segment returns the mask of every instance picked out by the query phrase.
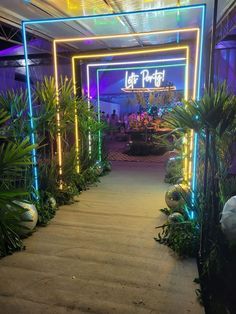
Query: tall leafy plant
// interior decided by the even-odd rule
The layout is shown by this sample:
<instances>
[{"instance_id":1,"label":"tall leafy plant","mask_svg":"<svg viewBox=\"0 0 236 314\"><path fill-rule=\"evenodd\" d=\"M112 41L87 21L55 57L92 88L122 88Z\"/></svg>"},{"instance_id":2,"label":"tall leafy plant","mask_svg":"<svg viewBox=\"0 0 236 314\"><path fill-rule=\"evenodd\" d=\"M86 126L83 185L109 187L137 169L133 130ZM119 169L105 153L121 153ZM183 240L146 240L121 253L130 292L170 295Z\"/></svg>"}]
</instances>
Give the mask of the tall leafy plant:
<instances>
[{"instance_id":1,"label":"tall leafy plant","mask_svg":"<svg viewBox=\"0 0 236 314\"><path fill-rule=\"evenodd\" d=\"M76 97L74 96L72 80L69 80L66 76L65 78L61 77L60 76L59 93L59 105L60 109L61 127L62 139L64 143L64 146L66 151L70 151L71 147L74 143L74 138L73 133L74 135L75 119Z\"/></svg>"},{"instance_id":2,"label":"tall leafy plant","mask_svg":"<svg viewBox=\"0 0 236 314\"><path fill-rule=\"evenodd\" d=\"M9 90L5 92L0 92L0 108L6 112L10 116L4 127L5 132L7 132L7 136L10 137L16 141L20 141L26 137L29 133L29 122L28 124L29 119L27 111L27 96L25 92L21 89L16 91L14 90Z\"/></svg>"},{"instance_id":3,"label":"tall leafy plant","mask_svg":"<svg viewBox=\"0 0 236 314\"><path fill-rule=\"evenodd\" d=\"M42 146L39 151L39 172L40 186L41 190L51 194L56 198L59 203L65 203L83 187L92 182L98 177L93 167L98 159L99 132L104 128L104 124L98 121L98 117L93 108L89 108L86 100L76 97L73 92L73 85L71 80L61 77L59 81L58 91L56 91L54 78L50 77L45 77L43 81L36 84L34 105L37 113L36 123L36 131L38 138L41 138ZM59 171L57 161L55 140L58 130L57 121L60 116L60 131L63 154L62 175L59 176ZM76 111L78 120L79 143L80 175L76 173L77 156L75 152L75 115ZM91 151L89 148L89 141L91 145Z\"/></svg>"},{"instance_id":4,"label":"tall leafy plant","mask_svg":"<svg viewBox=\"0 0 236 314\"><path fill-rule=\"evenodd\" d=\"M81 98L77 100L78 121L79 123L80 153L80 162L82 171L94 165L98 159L99 155L99 137L102 136L102 132L106 127L105 123L99 121L96 113L93 106L88 107L88 103L87 103L86 99ZM91 150L89 152L89 141L91 146ZM101 152L103 156L105 152Z\"/></svg>"},{"instance_id":5,"label":"tall leafy plant","mask_svg":"<svg viewBox=\"0 0 236 314\"><path fill-rule=\"evenodd\" d=\"M219 86L216 91L212 86L209 91L205 91L203 98L199 101L188 101L185 107L175 107L167 119L169 125L182 131L183 133L191 129L198 133L200 141L201 151L204 152L204 159L200 160L204 165L203 173L199 173L199 183L203 181L202 191L207 209L203 214L203 224L210 221L214 224L219 223L219 214L222 208L220 196L226 175L230 165L230 158L229 154L231 145L235 138L235 126L236 104L236 98L227 92L226 84ZM213 233L214 228L211 228ZM205 249L207 250L208 244Z\"/></svg>"},{"instance_id":6,"label":"tall leafy plant","mask_svg":"<svg viewBox=\"0 0 236 314\"><path fill-rule=\"evenodd\" d=\"M22 228L21 223L22 219L21 217L25 210L16 205L13 201L19 198L27 197L28 193L22 186L23 184L25 170L31 166L31 158L30 153L35 146L29 144L28 137L21 142L14 142L6 138L5 127L10 118L5 110L0 110L0 131L3 130L1 133L0 146L0 257L4 256L16 250L20 250L23 246L19 236L19 230Z\"/></svg>"},{"instance_id":7,"label":"tall leafy plant","mask_svg":"<svg viewBox=\"0 0 236 314\"><path fill-rule=\"evenodd\" d=\"M57 99L55 86L55 82L54 78L50 77L44 77L44 80L41 82L37 82L34 92L34 104L36 115L36 119L35 123L36 133L38 138L38 142L40 142L42 147L39 151L40 157L45 160L54 158L55 148L55 142L57 131L56 117L57 113Z\"/></svg>"},{"instance_id":8,"label":"tall leafy plant","mask_svg":"<svg viewBox=\"0 0 236 314\"><path fill-rule=\"evenodd\" d=\"M75 102L73 94L73 88L72 81L65 78L60 78L58 91L56 91L55 80L53 77L44 77L43 82L37 82L34 94L35 98L34 104L37 112L36 127L36 132L40 140L41 138L41 148L39 151L39 174L41 202L39 206L39 212L41 220L44 224L53 216L47 213L47 206L43 202L44 199L47 204L47 198L49 195L53 195L59 203L63 203L63 195L68 194L65 190L68 185L68 180L66 181L65 174L69 172L64 171L66 157L73 148L74 142L74 128ZM59 170L57 157L56 153L57 149L56 141L58 132L58 120L60 117L60 133L63 152L63 177L59 175ZM60 189L61 182L63 182L63 189ZM72 174L67 176L72 180ZM74 163L71 167L75 167ZM67 200L70 196L66 196Z\"/></svg>"},{"instance_id":9,"label":"tall leafy plant","mask_svg":"<svg viewBox=\"0 0 236 314\"><path fill-rule=\"evenodd\" d=\"M213 279L216 274L216 263L221 261L222 257L219 249L222 243L222 237L219 226L220 215L226 198L226 190L232 190L232 187L225 188L226 181L231 184L227 178L231 159L230 152L230 148L233 142L236 138L235 130L236 126L236 97L227 92L226 84L221 84L215 90L212 86L203 96L199 101L188 101L184 107L178 107L174 108L167 118L168 125L175 129L180 130L183 134L191 129L198 133L199 141L199 145L198 168L198 188L197 203L201 211L200 220L201 231L200 250L200 267L204 285L208 295L210 295L214 289L215 283Z\"/></svg>"}]
</instances>

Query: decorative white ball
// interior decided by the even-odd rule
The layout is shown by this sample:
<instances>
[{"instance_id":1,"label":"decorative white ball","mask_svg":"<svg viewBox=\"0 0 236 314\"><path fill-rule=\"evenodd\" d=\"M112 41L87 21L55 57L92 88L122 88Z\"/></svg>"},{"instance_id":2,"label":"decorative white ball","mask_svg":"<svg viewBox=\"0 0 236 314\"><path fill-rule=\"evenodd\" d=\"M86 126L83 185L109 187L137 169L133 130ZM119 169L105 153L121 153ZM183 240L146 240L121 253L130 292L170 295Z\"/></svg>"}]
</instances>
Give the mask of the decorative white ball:
<instances>
[{"instance_id":1,"label":"decorative white ball","mask_svg":"<svg viewBox=\"0 0 236 314\"><path fill-rule=\"evenodd\" d=\"M185 199L189 197L189 189L186 185L178 184L177 185L171 186L167 191L165 195L165 200L168 207L173 210L180 209L185 203Z\"/></svg>"},{"instance_id":2,"label":"decorative white ball","mask_svg":"<svg viewBox=\"0 0 236 314\"><path fill-rule=\"evenodd\" d=\"M15 204L18 205L27 210L25 213L23 213L21 217L22 221L20 224L20 225L25 227L28 229L22 228L21 235L26 235L33 231L37 223L38 219L38 213L36 207L32 204L27 202L19 201L14 201Z\"/></svg>"},{"instance_id":3,"label":"decorative white ball","mask_svg":"<svg viewBox=\"0 0 236 314\"><path fill-rule=\"evenodd\" d=\"M48 203L51 207L52 209L56 209L57 205L55 198L51 196L52 197L49 197L47 201L48 201Z\"/></svg>"},{"instance_id":4,"label":"decorative white ball","mask_svg":"<svg viewBox=\"0 0 236 314\"><path fill-rule=\"evenodd\" d=\"M236 241L236 196L233 196L226 202L223 209L222 214L221 221L220 219L221 228L224 234L225 234L229 241Z\"/></svg>"},{"instance_id":5,"label":"decorative white ball","mask_svg":"<svg viewBox=\"0 0 236 314\"><path fill-rule=\"evenodd\" d=\"M184 222L184 218L182 214L177 212L175 213L174 213L170 215L169 214L168 221L170 223L177 223Z\"/></svg>"},{"instance_id":6,"label":"decorative white ball","mask_svg":"<svg viewBox=\"0 0 236 314\"><path fill-rule=\"evenodd\" d=\"M110 162L108 161L107 161L103 163L103 167L105 171L111 171L112 167Z\"/></svg>"},{"instance_id":7,"label":"decorative white ball","mask_svg":"<svg viewBox=\"0 0 236 314\"><path fill-rule=\"evenodd\" d=\"M98 176L100 176L102 174L103 170L103 166L101 162L96 162L95 166L94 167L95 170Z\"/></svg>"}]
</instances>

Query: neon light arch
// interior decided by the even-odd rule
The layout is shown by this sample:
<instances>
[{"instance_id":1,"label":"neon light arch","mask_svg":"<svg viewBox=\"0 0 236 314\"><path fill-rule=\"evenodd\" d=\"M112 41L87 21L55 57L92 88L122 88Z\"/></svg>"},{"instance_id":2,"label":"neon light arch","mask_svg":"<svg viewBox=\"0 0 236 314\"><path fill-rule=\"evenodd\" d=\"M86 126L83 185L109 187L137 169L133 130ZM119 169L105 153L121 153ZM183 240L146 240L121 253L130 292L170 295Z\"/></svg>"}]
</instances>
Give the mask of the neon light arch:
<instances>
[{"instance_id":1,"label":"neon light arch","mask_svg":"<svg viewBox=\"0 0 236 314\"><path fill-rule=\"evenodd\" d=\"M98 121L100 121L100 101L99 82L99 72L106 71L112 71L117 70L117 71L121 70L134 69L142 69L139 67L126 67L122 68L118 68L106 69L102 69L100 68L96 70L97 74L97 94L98 106L97 110L98 114ZM173 63L175 64L171 64L165 65L166 64L151 66L147 66L146 68L155 68L178 67L186 67L186 63ZM99 132L99 141L98 156L98 160L101 161L102 161L101 156L102 155L101 150L101 135ZM185 81L184 88L184 94L186 94L187 85L186 72L185 70L185 78L184 83ZM182 59L186 60L183 58L182 58ZM126 62L123 63L126 64Z\"/></svg>"},{"instance_id":2,"label":"neon light arch","mask_svg":"<svg viewBox=\"0 0 236 314\"><path fill-rule=\"evenodd\" d=\"M194 77L193 90L193 94L192 98L195 99L196 97L196 92L199 85L197 82L197 76L198 72L197 69L199 64L200 46L199 47L200 39L200 28L178 28L180 29L147 32L127 34L120 34L111 36L107 35L82 38L81 37L75 38L69 38L55 39L53 43L54 57L54 66L55 78L57 94L59 89L58 84L58 76L57 53L57 43L73 42L80 41L96 39L114 39L115 37L120 38L127 38L135 36L146 36L149 34L162 34L179 33L192 32L196 32L196 47L195 58ZM58 145L61 145L58 149L60 155L58 160L59 164L59 169L63 168L62 167L62 155L61 142L60 133L58 133ZM78 121L77 114L75 108L75 131L76 143L79 141L78 136ZM72 75L74 78L75 70L72 56ZM76 147L77 161L78 159L78 151L79 149L77 143ZM58 116L58 124L58 128L60 128L60 116ZM89 150L90 155L91 153L91 139L90 141ZM188 168L186 165L184 173L188 173ZM76 89L74 84L74 92L76 95ZM77 171L79 171L79 166L77 162ZM89 137L90 139L90 134Z\"/></svg>"},{"instance_id":3,"label":"neon light arch","mask_svg":"<svg viewBox=\"0 0 236 314\"><path fill-rule=\"evenodd\" d=\"M74 92L76 95L76 77L75 64L75 60L82 59L87 59L103 57L110 56L126 56L131 54L134 55L140 55L150 53L148 54L159 52L170 52L182 51L180 50L185 51L185 55L186 63L185 72L186 70L185 77L186 80L185 85L186 86L185 93L185 100L187 100L189 96L188 97L189 83L189 46L184 46L179 45L172 47L145 49L140 50L140 49L129 51L105 53L101 54L94 54L73 56L72 59L72 74L73 80ZM75 139L76 143L75 144L77 160L79 160L78 155L79 157L79 139L77 136ZM75 122L75 135L78 135L78 120L76 115ZM91 137L89 134L89 151L91 154ZM88 96L88 105L90 108L89 98ZM79 171L79 166L77 163L77 171ZM187 164L186 162L185 165Z\"/></svg>"},{"instance_id":4,"label":"neon light arch","mask_svg":"<svg viewBox=\"0 0 236 314\"><path fill-rule=\"evenodd\" d=\"M179 12L187 10L200 9L202 10L201 38L200 47L200 57L198 71L198 75L199 81L197 93L197 99L200 95L200 84L201 76L202 60L203 40L203 36L205 20L205 9L206 5L203 4L199 5L195 5L183 6L164 8L145 10L139 11L125 12L108 14L104 14L89 16L72 17L62 18L40 19L26 21L22 21L22 28L24 49L26 70L26 78L28 93L28 100L31 132L30 136L32 144L35 144L34 123L32 103L32 97L31 88L29 67L28 58L28 52L26 34L26 27L30 25L41 24L46 24L76 21L91 19L97 19L107 17L113 18L114 17L119 17L129 15L136 15L144 13L161 12ZM33 149L32 153L33 169L34 185L36 192L38 189L38 179L37 160L36 151L37 150ZM194 163L196 166L196 155L195 153ZM194 175L195 173L196 167L194 167ZM58 133L58 134L60 138L60 133Z\"/></svg>"}]
</instances>

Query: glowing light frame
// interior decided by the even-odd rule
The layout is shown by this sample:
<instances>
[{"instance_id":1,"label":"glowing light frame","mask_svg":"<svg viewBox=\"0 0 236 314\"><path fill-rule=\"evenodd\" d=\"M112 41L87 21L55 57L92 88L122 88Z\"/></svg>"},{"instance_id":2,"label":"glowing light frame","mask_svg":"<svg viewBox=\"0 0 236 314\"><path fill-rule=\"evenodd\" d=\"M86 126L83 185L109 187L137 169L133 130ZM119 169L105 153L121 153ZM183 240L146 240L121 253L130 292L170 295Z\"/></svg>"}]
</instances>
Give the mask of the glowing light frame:
<instances>
[{"instance_id":1,"label":"glowing light frame","mask_svg":"<svg viewBox=\"0 0 236 314\"><path fill-rule=\"evenodd\" d=\"M57 53L57 44L60 43L76 42L80 41L93 40L110 39L119 38L140 37L146 36L149 35L164 35L168 34L177 33L196 32L196 49L195 66L194 79L193 96L194 100L196 98L197 82L197 70L199 62L199 56L200 30L200 29L196 27L194 28L184 28L172 29L160 31L141 32L139 33L120 34L108 35L99 36L87 37L67 38L55 39L53 42L54 67L55 71L55 79L57 82L57 87L58 85L58 74ZM128 48L132 50L132 47Z\"/></svg>"},{"instance_id":2,"label":"glowing light frame","mask_svg":"<svg viewBox=\"0 0 236 314\"><path fill-rule=\"evenodd\" d=\"M74 56L72 58L72 75L74 90L75 95L76 93L76 79L75 64L75 60L80 59L86 59L103 57L110 56L119 56L132 55L136 54L137 55L149 53L164 52L174 51L175 52L179 50L185 50L186 52L186 69L185 67L186 73L185 77L186 79L186 89L185 100L189 99L188 98L189 82L189 46L185 45L181 46L182 45L178 45L176 46L159 48L145 49L141 49L131 50L120 52L115 52L96 54L89 54ZM76 144L75 143L76 151L76 159L79 160L78 155L79 157L79 137L75 138ZM78 120L76 116L75 121L75 128L78 135ZM91 154L91 137L89 133L89 154ZM88 96L88 107L90 107L90 102ZM79 164L77 164L77 171L79 171Z\"/></svg>"},{"instance_id":3,"label":"glowing light frame","mask_svg":"<svg viewBox=\"0 0 236 314\"><path fill-rule=\"evenodd\" d=\"M191 169L194 175L196 171L197 153L194 149L197 145L197 134L195 134L191 130L190 142L190 146L185 140L184 155L184 180L193 186L193 182L195 183L196 179L195 177L191 176ZM200 90L200 86L197 82L198 66L200 52L199 49L200 37L199 39L200 33L199 28L194 28L192 29L179 29L183 32L192 30L197 31L196 48L195 62L194 77L193 91L193 95L192 99L196 99L196 91L198 87L198 93ZM74 92L76 93L75 67L74 60L76 59L80 59L80 55L72 57L72 72L74 88ZM177 32L180 30L178 29L174 30L158 31L152 33L159 34ZM89 134L89 151L91 154L91 138ZM61 42L65 40L68 42L72 39L61 39L54 41ZM127 34L123 35L128 37L133 36L132 34ZM194 189L191 196L194 201ZM190 156L188 161L188 152ZM186 100L188 99L188 95L185 99ZM79 154L79 149L76 153ZM142 33L146 35L148 33ZM116 35L119 37L122 35ZM91 39L90 37L85 39ZM192 178L192 184L190 182ZM192 158L193 160L193 166L192 163ZM136 36L138 35L136 32ZM186 70L188 69L186 66ZM107 38L111 36L106 37ZM194 186L195 189L195 184Z\"/></svg>"},{"instance_id":4,"label":"glowing light frame","mask_svg":"<svg viewBox=\"0 0 236 314\"><path fill-rule=\"evenodd\" d=\"M202 9L201 39L200 46L200 51L198 73L198 77L197 100L200 96L202 61L203 43L203 38L205 21L205 17L206 5L204 4L199 5L192 5L164 8L144 10L136 11L107 14L103 14L90 16L85 16L61 18L42 19L28 20L22 21L22 30L24 50L25 61L26 75L26 84L28 92L28 100L31 132L30 133L31 144L35 144L35 140L32 101L30 78L28 58L28 53L26 33L26 27L29 25L40 24L59 23L64 22L77 21L89 19L94 19L108 17L117 17L129 15L136 15L144 13L167 12L171 12L176 11L179 13L180 11L196 9ZM38 190L38 177L37 160L36 151L34 148L32 151L33 174L34 182L34 186L36 193ZM197 154L197 148L194 152L193 162L195 166L193 166L193 174L192 185L194 186L193 195L195 190L196 182L196 176ZM197 147L197 134L195 134L195 140L194 147L198 148Z\"/></svg>"},{"instance_id":5,"label":"glowing light frame","mask_svg":"<svg viewBox=\"0 0 236 314\"><path fill-rule=\"evenodd\" d=\"M87 78L87 91L88 105L90 108L90 68L93 67L104 66L125 65L123 64L130 65L140 64L145 63L143 64L156 63L171 62L176 61L174 62L181 61L186 61L186 58L170 58L168 59L162 59L144 60L135 61L117 62L113 62L97 63L87 64L86 68ZM100 144L99 150L100 148L101 150L101 141L99 138ZM79 169L79 167L77 164L77 169ZM186 80L186 76L187 77L185 74L185 80ZM186 81L185 82L185 86L186 85ZM186 96L185 97L188 95L186 94L185 94ZM186 89L185 92L186 93Z\"/></svg>"},{"instance_id":6,"label":"glowing light frame","mask_svg":"<svg viewBox=\"0 0 236 314\"><path fill-rule=\"evenodd\" d=\"M99 82L99 72L114 71L124 70L133 69L142 69L142 67L126 67L122 68L116 68L104 69L100 68L96 70L97 74L97 96L98 104L97 108L98 116L98 120L100 123L100 101ZM147 69L151 68L174 67L185 67L187 66L186 62L185 64L179 63L173 63L175 64L170 64L166 65L166 64L151 66L146 66ZM98 157L98 161L102 161L101 156L101 135L99 130L99 140ZM186 73L186 68L185 70L185 77L184 92L186 95L187 89L187 83L186 85L187 80ZM180 58L178 59L187 60L184 58ZM128 64L125 62L123 62L123 64ZM141 62L144 63L144 61Z\"/></svg>"},{"instance_id":7,"label":"glowing light frame","mask_svg":"<svg viewBox=\"0 0 236 314\"><path fill-rule=\"evenodd\" d=\"M197 79L197 70L198 66L199 56L200 29L196 27L194 28L181 28L172 30L155 31L136 33L107 35L88 37L67 38L55 39L53 42L54 67L55 82L56 86L56 92L58 96L59 85L58 87L58 75L57 52L57 43L62 43L75 42L89 40L107 39L122 38L127 38L136 36L140 37L150 35L159 35L175 33L196 32L196 44L195 67L194 75L193 92L193 99L197 98L196 97ZM59 173L62 174L62 150L61 146L60 125L60 117L58 113L57 117L58 135L57 139L58 147L58 157ZM79 163L78 159L79 153L79 144L78 123L77 110L75 107L75 136L76 148L75 146L77 163L76 169L77 167L77 172L79 172ZM89 132L89 153L91 156L91 138ZM73 62L73 57L72 60L72 74L74 78L75 69ZM76 83L74 86L74 94L76 94ZM60 102L57 96L57 104Z\"/></svg>"}]
</instances>

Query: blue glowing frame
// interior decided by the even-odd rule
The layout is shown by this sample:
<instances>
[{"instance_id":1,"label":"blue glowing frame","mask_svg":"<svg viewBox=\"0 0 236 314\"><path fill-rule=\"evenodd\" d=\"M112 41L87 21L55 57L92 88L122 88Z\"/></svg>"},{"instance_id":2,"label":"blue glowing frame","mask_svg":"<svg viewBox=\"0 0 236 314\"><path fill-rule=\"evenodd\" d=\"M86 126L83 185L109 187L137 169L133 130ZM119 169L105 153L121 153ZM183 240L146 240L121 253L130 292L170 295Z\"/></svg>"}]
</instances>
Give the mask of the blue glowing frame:
<instances>
[{"instance_id":1,"label":"blue glowing frame","mask_svg":"<svg viewBox=\"0 0 236 314\"><path fill-rule=\"evenodd\" d=\"M35 137L34 122L33 117L32 98L30 82L30 77L28 59L27 41L26 36L26 22L22 22L23 41L24 49L25 60L26 74L27 94L28 98L29 113L30 119L30 131L31 129L30 138L31 142L34 146L36 144ZM34 185L33 186L35 190L36 194L36 198L38 198L38 191L39 187L37 160L36 150L35 147L32 151L33 174Z\"/></svg>"},{"instance_id":2,"label":"blue glowing frame","mask_svg":"<svg viewBox=\"0 0 236 314\"><path fill-rule=\"evenodd\" d=\"M98 120L100 123L100 93L99 86L100 88L99 81L100 83L99 76L100 72L115 71L123 70L136 69L143 69L143 67L139 67L135 66L137 67L123 67L106 69L102 69L100 68L96 70L97 90L97 104ZM183 67L185 68L184 75L185 76L184 81L184 92L186 89L186 75L188 75L186 72L186 63L182 63L166 64L163 63L162 65L146 66L144 67L148 69L156 68L160 68L177 67ZM99 130L99 142L98 157L98 161L102 162L101 141L101 133Z\"/></svg>"},{"instance_id":3,"label":"blue glowing frame","mask_svg":"<svg viewBox=\"0 0 236 314\"><path fill-rule=\"evenodd\" d=\"M203 53L204 34L205 26L206 11L206 7L207 6L203 5L202 17L200 43L200 47L199 66L198 80L197 93L197 100L201 99L200 98L201 89L202 73ZM195 196L197 184L197 167L198 143L198 134L194 132L193 154L193 157L192 174L193 172L191 185L192 191L192 195L191 199L193 207L195 204ZM193 218L193 213L192 211L192 217L190 218Z\"/></svg>"},{"instance_id":4,"label":"blue glowing frame","mask_svg":"<svg viewBox=\"0 0 236 314\"><path fill-rule=\"evenodd\" d=\"M26 76L26 84L28 92L28 101L30 120L30 124L31 132L30 137L32 145L36 143L35 138L35 134L33 116L32 96L31 89L28 56L27 42L26 31L26 27L30 25L39 24L59 23L64 22L77 21L91 19L97 19L106 17L120 17L128 15L136 15L144 13L165 12L169 12L189 10L196 9L202 9L202 17L201 34L200 43L199 66L199 77L197 89L197 99L200 99L201 85L202 61L203 56L203 52L204 30L205 24L206 4L201 4L197 5L193 5L183 6L164 8L144 10L118 13L101 14L89 16L79 16L63 18L42 19L38 19L26 20L22 21L22 31L24 51L25 58ZM193 170L192 183L192 197L193 203L196 187L196 179L197 159L198 137L196 133L194 136L194 144L193 163L192 172ZM38 182L38 177L37 158L36 151L34 148L32 152L33 172L34 186L36 193L39 187Z\"/></svg>"},{"instance_id":5,"label":"blue glowing frame","mask_svg":"<svg viewBox=\"0 0 236 314\"><path fill-rule=\"evenodd\" d=\"M147 66L147 64L151 64L154 63L158 64L162 63L162 66L166 66L165 62L172 64L172 62L182 61L186 62L186 58L181 57L183 58L173 58L165 59L145 60L138 61L118 62L109 62L103 63L105 62L95 63L90 63L86 65L87 71L86 69L87 77L86 79L87 83L87 90L88 88L87 94L89 99L91 94L90 91L90 68L94 67L98 67L100 68L96 70L102 71L104 69L99 67L103 66L122 66L123 68L125 64L128 65L129 63L130 67L129 69L136 69L140 63L146 65L146 67L151 68L151 66ZM101 133L99 130L98 141L99 141L98 146L99 144L98 153L98 161L102 161L101 156L102 156L101 149ZM98 102L98 107L97 112L98 110L98 120L100 123L100 98L101 97L97 96ZM99 85L99 81L97 77L97 89ZM185 77L186 77L189 73L185 73ZM185 95L186 93L186 85L185 87ZM160 66L153 66L156 67L162 67ZM120 67L118 68L115 69L121 69ZM107 71L106 69L103 71ZM185 78L185 82L186 82L186 78ZM133 65L132 67L130 66ZM129 68L124 68L127 69Z\"/></svg>"}]
</instances>

